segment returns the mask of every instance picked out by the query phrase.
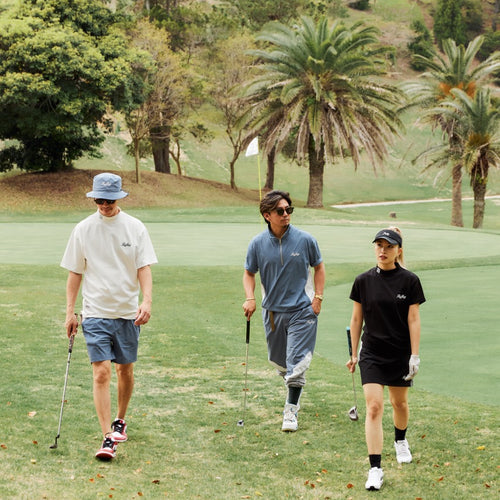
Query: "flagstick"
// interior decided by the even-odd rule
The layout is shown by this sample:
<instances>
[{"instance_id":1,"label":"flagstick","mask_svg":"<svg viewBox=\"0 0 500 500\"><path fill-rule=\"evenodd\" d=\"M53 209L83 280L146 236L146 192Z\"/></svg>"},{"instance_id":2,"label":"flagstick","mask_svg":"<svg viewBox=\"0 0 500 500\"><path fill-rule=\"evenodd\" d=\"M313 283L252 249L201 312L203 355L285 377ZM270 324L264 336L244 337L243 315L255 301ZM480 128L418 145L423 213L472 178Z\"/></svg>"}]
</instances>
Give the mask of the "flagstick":
<instances>
[{"instance_id":1,"label":"flagstick","mask_svg":"<svg viewBox=\"0 0 500 500\"><path fill-rule=\"evenodd\" d=\"M260 202L262 199L262 193L261 182L261 178L260 159L260 154L257 155L258 173L259 192L259 196Z\"/></svg>"}]
</instances>

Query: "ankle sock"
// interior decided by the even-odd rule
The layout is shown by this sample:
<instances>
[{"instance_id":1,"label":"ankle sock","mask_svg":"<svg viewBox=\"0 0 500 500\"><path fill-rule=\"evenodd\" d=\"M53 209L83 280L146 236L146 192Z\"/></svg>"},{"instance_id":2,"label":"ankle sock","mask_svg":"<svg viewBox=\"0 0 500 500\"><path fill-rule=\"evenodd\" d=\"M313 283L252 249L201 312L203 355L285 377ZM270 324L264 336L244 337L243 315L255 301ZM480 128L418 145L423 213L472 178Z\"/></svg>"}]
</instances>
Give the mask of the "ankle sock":
<instances>
[{"instance_id":1,"label":"ankle sock","mask_svg":"<svg viewBox=\"0 0 500 500\"><path fill-rule=\"evenodd\" d=\"M379 454L370 454L369 456L370 466L371 468L375 467L380 468L381 466L381 455Z\"/></svg>"},{"instance_id":2,"label":"ankle sock","mask_svg":"<svg viewBox=\"0 0 500 500\"><path fill-rule=\"evenodd\" d=\"M396 443L398 441L404 440L406 435L406 431L407 429L402 430L395 427L394 426L395 432L395 439Z\"/></svg>"}]
</instances>

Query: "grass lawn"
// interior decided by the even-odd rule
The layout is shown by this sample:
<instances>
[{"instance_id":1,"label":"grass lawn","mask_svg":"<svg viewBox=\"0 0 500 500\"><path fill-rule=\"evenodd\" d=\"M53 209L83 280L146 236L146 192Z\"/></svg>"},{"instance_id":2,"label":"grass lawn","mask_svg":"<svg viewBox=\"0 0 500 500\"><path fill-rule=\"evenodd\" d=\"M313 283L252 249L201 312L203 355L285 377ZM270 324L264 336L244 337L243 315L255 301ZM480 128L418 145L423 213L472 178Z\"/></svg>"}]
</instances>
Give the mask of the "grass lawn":
<instances>
[{"instance_id":1,"label":"grass lawn","mask_svg":"<svg viewBox=\"0 0 500 500\"><path fill-rule=\"evenodd\" d=\"M350 315L349 290L355 275L374 263L370 242L379 225L389 223L387 206L360 215L349 210L295 211L294 222L317 236L327 265L328 285L320 323L318 345L302 401L299 432L287 436L279 430L285 390L267 362L263 329L258 313L252 321L245 428L235 425L242 416L245 346L241 277L246 247L251 236L263 228L253 208L173 209L127 210L146 221L161 262L154 269L155 293L154 316L142 332L135 391L128 416L130 441L119 446L117 458L111 463L98 463L93 456L101 441L91 395L91 372L82 336L77 337L72 358L59 449L49 450L56 434L68 344L63 331L66 273L57 266L70 230L86 213L48 217L44 223L22 216L0 224L3 243L0 249L0 333L2 396L0 406L1 498L37 499L154 498L194 499L285 498L362 499L375 495L364 490L367 467L363 426L364 406L358 381L359 422L351 422L345 414L353 404L351 377L343 366L348 356L344 330ZM422 306L422 365L410 398L412 412L409 435L415 462L405 467L397 465L392 448L390 409L386 408L383 464L386 476L381 496L390 499L444 499L498 498L498 467L499 345L497 333L497 284L500 279L499 231L495 226L479 231L451 228L438 221L426 221L427 207L414 207L414 220L401 216L408 263L421 277L428 302ZM489 209L494 217L496 204Z\"/></svg>"}]
</instances>

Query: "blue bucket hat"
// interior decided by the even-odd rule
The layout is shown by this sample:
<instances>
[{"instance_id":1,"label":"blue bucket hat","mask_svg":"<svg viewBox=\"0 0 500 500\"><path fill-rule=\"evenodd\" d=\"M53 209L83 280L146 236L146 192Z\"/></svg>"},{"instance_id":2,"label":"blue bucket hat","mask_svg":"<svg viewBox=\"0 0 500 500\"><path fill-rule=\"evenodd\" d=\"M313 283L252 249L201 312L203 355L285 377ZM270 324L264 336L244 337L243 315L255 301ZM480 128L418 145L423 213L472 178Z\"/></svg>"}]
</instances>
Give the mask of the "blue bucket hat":
<instances>
[{"instance_id":1,"label":"blue bucket hat","mask_svg":"<svg viewBox=\"0 0 500 500\"><path fill-rule=\"evenodd\" d=\"M126 197L129 193L122 191L122 181L120 176L109 173L101 173L103 174L96 175L93 180L93 190L87 193L86 196L90 198L116 200Z\"/></svg>"}]
</instances>

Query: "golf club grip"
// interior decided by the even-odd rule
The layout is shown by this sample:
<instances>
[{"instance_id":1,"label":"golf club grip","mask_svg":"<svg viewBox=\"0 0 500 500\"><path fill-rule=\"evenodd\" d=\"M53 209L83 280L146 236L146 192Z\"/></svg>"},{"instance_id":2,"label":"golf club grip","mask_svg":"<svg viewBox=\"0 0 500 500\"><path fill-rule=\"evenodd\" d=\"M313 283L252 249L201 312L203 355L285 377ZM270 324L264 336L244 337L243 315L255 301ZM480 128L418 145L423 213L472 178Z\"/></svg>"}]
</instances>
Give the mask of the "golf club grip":
<instances>
[{"instance_id":1,"label":"golf club grip","mask_svg":"<svg viewBox=\"0 0 500 500\"><path fill-rule=\"evenodd\" d=\"M69 343L68 352L71 353L72 353L73 346L75 337L75 335L71 335L69 339Z\"/></svg>"},{"instance_id":2,"label":"golf club grip","mask_svg":"<svg viewBox=\"0 0 500 500\"><path fill-rule=\"evenodd\" d=\"M246 329L246 344L249 344L250 336L250 320L247 320Z\"/></svg>"},{"instance_id":3,"label":"golf club grip","mask_svg":"<svg viewBox=\"0 0 500 500\"><path fill-rule=\"evenodd\" d=\"M350 357L352 357L352 344L350 332L350 327L346 327L346 331L348 344L349 352Z\"/></svg>"}]
</instances>

